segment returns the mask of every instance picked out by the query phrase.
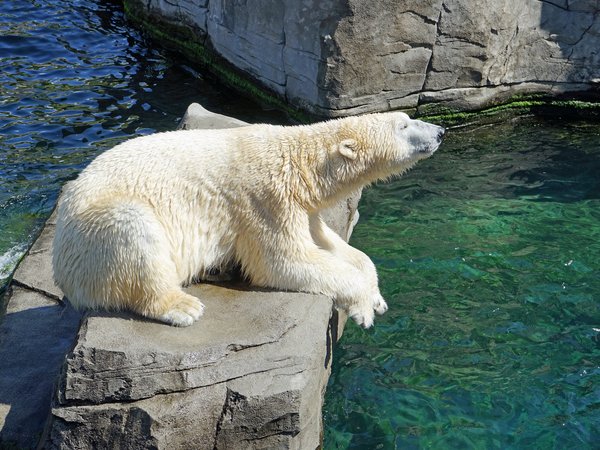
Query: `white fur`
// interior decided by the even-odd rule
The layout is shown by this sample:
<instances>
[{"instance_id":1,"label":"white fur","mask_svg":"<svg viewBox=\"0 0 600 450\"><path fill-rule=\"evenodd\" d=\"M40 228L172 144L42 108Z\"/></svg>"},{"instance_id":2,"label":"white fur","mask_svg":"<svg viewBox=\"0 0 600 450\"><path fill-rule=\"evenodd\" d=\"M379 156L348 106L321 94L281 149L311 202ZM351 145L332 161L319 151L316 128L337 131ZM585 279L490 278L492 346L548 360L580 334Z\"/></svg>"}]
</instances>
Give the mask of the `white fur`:
<instances>
[{"instance_id":1,"label":"white fur","mask_svg":"<svg viewBox=\"0 0 600 450\"><path fill-rule=\"evenodd\" d=\"M253 284L281 289L320 293L330 296L362 326L371 327L375 312L382 314L388 308L379 291L375 266L365 254L347 244L320 219L319 211L371 182L404 172L418 160L431 155L441 140L443 128L412 119L402 113L386 113L347 118L305 126L287 127L259 125L223 130L190 130L161 133L133 139L117 146L96 158L64 191L59 202L53 259L55 281L75 307L126 309L178 326L188 326L203 314L203 306L199 300L183 292L181 286L205 275L208 271L237 263Z\"/></svg>"}]
</instances>

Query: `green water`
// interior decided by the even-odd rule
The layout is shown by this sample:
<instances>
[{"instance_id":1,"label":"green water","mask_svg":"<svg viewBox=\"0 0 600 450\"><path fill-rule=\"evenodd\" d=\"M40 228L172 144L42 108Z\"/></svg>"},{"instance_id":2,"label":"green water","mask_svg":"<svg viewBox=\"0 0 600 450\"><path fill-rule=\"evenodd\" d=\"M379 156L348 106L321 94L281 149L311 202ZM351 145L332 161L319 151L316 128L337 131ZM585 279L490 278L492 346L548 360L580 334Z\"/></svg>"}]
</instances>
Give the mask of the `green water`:
<instances>
[{"instance_id":1,"label":"green water","mask_svg":"<svg viewBox=\"0 0 600 450\"><path fill-rule=\"evenodd\" d=\"M399 180L365 191L360 209L362 217L351 242L369 254L378 266L383 294L391 307L388 313L377 321L374 329L366 332L349 323L335 354L333 372L326 396L324 449L417 448L487 449L532 448L544 449L598 448L600 441L600 125L594 124L524 120L463 131L452 130L439 152Z\"/></svg>"}]
</instances>

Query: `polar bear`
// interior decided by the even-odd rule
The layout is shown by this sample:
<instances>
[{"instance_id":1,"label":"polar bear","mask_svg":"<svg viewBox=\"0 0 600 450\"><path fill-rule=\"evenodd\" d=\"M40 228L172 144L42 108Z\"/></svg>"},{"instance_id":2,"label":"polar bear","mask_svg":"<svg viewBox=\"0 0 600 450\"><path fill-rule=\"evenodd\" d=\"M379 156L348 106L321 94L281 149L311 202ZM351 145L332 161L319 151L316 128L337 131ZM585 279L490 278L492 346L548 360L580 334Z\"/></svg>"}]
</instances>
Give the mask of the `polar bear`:
<instances>
[{"instance_id":1,"label":"polar bear","mask_svg":"<svg viewBox=\"0 0 600 450\"><path fill-rule=\"evenodd\" d=\"M372 182L402 173L437 149L444 133L444 128L413 119L400 111L343 118L309 125L291 126L254 125L225 130L183 130L159 133L129 140L99 155L77 178L66 186L59 201L53 252L54 280L75 307L118 310L125 309L176 326L189 326L204 313L202 301L184 292L181 286L204 277L208 272L237 263L252 285L328 295L362 327L372 326L375 312L382 314L388 307L379 290L376 269L367 255L347 244L321 220L318 212Z\"/></svg>"}]
</instances>

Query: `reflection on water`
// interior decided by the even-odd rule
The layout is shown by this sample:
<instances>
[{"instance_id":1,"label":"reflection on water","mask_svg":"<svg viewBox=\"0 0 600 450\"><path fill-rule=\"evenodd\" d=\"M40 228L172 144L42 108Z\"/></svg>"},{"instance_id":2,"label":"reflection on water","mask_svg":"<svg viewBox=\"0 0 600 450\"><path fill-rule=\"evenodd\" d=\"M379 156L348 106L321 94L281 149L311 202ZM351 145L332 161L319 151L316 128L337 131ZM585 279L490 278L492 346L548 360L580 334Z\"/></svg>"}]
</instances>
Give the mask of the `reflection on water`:
<instances>
[{"instance_id":1,"label":"reflection on water","mask_svg":"<svg viewBox=\"0 0 600 450\"><path fill-rule=\"evenodd\" d=\"M326 448L483 448L593 448L600 438L600 225L600 127L596 124L522 121L450 134L438 152L400 180L365 191L361 205L362 220L353 235L353 244L371 254L379 269L383 293L391 310L377 321L374 330L365 333L350 323L338 347L326 399Z\"/></svg>"}]
</instances>

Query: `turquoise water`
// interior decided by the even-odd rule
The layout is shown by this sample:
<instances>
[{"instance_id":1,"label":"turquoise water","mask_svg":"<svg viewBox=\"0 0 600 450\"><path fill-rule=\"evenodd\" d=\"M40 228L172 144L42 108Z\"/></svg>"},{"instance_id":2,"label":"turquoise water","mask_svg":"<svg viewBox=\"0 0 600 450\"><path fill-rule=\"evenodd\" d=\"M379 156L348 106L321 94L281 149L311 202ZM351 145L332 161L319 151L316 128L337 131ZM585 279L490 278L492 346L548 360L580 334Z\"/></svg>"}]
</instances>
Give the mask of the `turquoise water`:
<instances>
[{"instance_id":1,"label":"turquoise water","mask_svg":"<svg viewBox=\"0 0 600 450\"><path fill-rule=\"evenodd\" d=\"M400 180L365 191L360 209L363 217L352 238L353 244L367 252L378 266L383 294L390 306L389 312L377 321L374 329L366 332L349 323L334 356L333 372L326 396L326 449L413 448L489 449L528 448L546 449L599 448L600 426L600 125L528 119L464 131L452 130L439 151Z\"/></svg>"},{"instance_id":2,"label":"turquoise water","mask_svg":"<svg viewBox=\"0 0 600 450\"><path fill-rule=\"evenodd\" d=\"M438 153L399 180L364 191L360 219L352 243L372 256L379 269L382 289L391 309L366 333L350 322L337 349L325 407L325 449L452 448L592 448L600 439L600 244L600 125L591 123L557 120L526 119L487 127L451 130ZM194 100L215 111L250 121L285 122L283 115L265 110L212 83L154 47L126 24L119 1L14 0L0 2L0 287L4 284L52 209L61 185L73 177L99 152L128 137L174 128L187 105Z\"/></svg>"}]
</instances>

